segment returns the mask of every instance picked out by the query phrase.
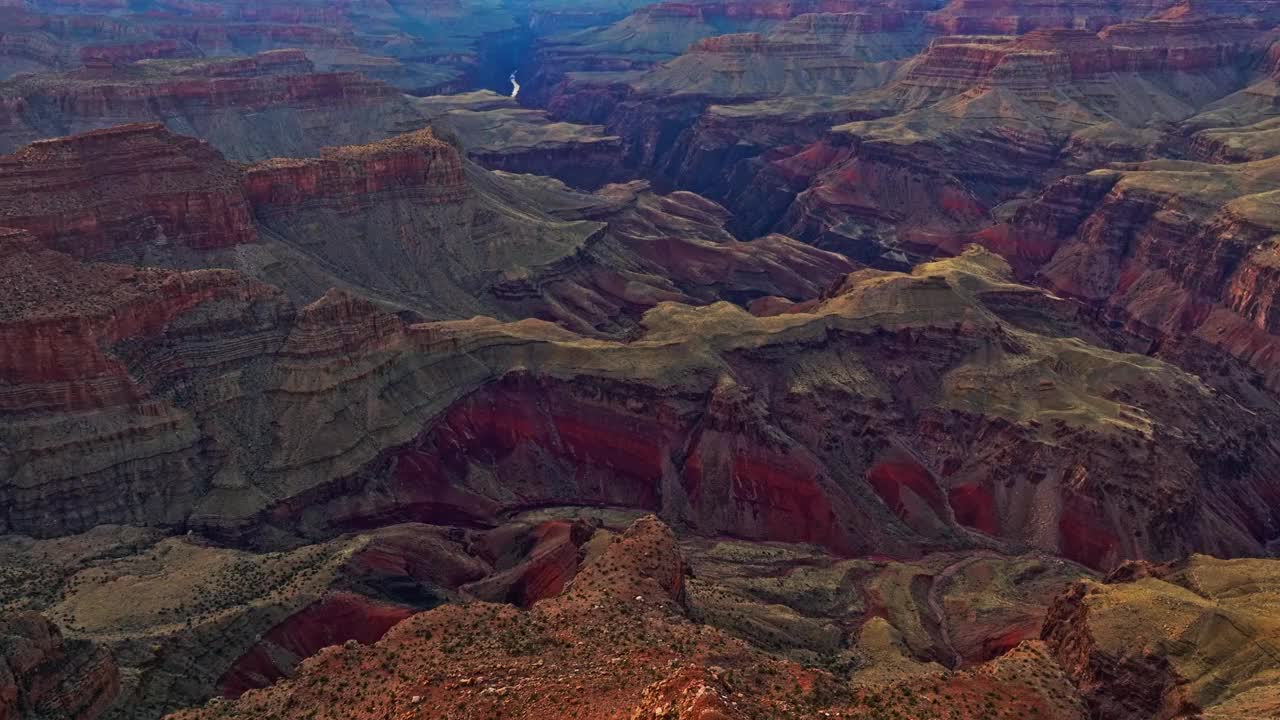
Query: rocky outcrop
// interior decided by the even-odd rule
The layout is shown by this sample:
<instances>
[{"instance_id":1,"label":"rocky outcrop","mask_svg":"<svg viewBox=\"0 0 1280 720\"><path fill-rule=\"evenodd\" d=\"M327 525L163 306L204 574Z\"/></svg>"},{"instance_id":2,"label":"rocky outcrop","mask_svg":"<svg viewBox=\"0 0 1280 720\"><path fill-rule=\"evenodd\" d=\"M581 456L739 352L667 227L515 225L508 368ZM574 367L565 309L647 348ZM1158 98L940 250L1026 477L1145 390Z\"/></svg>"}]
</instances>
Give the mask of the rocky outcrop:
<instances>
[{"instance_id":1,"label":"rocky outcrop","mask_svg":"<svg viewBox=\"0 0 1280 720\"><path fill-rule=\"evenodd\" d=\"M158 125L129 125L68 138L35 143L0 159L0 187L6 198L0 208L0 221L9 227L28 231L42 244L81 257L107 256L128 246L147 244L207 250L253 242L258 238L240 182L240 171L204 142L172 135Z\"/></svg>"},{"instance_id":2,"label":"rocky outcrop","mask_svg":"<svg viewBox=\"0 0 1280 720\"><path fill-rule=\"evenodd\" d=\"M1274 685L1259 678L1273 673L1279 660L1268 646L1277 637L1270 591L1277 577L1274 560L1223 561L1198 555L1157 573L1102 583L1085 581L1064 592L1047 614L1042 634L1048 647L1084 694L1093 716L1113 718L1172 718L1193 715L1241 717L1268 712L1277 702Z\"/></svg>"},{"instance_id":3,"label":"rocky outcrop","mask_svg":"<svg viewBox=\"0 0 1280 720\"><path fill-rule=\"evenodd\" d=\"M11 720L38 717L55 717L73 720L96 720L113 700L119 686L118 671L110 655L101 648L82 640L66 640L58 628L43 617L34 613L8 613L0 616L0 718Z\"/></svg>"},{"instance_id":4,"label":"rocky outcrop","mask_svg":"<svg viewBox=\"0 0 1280 720\"><path fill-rule=\"evenodd\" d=\"M497 572L482 580L462 586L462 591L471 597L490 602L507 602L526 609L537 602L558 596L573 583L584 553L583 546L593 538L594 528L582 521L552 520L534 525L515 523L485 533L474 548L491 564Z\"/></svg>"},{"instance_id":5,"label":"rocky outcrop","mask_svg":"<svg viewBox=\"0 0 1280 720\"><path fill-rule=\"evenodd\" d=\"M433 203L446 204L462 201L468 193L461 156L453 147L437 139L431 130L422 130L373 144L323 149L320 159L276 159L250 166L244 179L246 196L258 213L277 213L319 205L346 213L357 211L374 197L385 195L407 195Z\"/></svg>"}]
</instances>

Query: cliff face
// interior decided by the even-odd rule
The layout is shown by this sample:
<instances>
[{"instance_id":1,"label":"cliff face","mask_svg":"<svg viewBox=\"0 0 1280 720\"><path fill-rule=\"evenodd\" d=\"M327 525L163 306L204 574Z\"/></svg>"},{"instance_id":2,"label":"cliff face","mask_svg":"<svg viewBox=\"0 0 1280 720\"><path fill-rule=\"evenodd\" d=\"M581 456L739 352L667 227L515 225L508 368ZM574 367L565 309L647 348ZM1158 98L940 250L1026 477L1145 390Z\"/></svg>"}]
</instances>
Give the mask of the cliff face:
<instances>
[{"instance_id":1,"label":"cliff face","mask_svg":"<svg viewBox=\"0 0 1280 720\"><path fill-rule=\"evenodd\" d=\"M271 326L288 313L276 291L220 270L179 273L112 266L87 266L19 237L8 237L2 253L6 287L13 287L0 331L5 340L0 376L5 382L0 403L12 443L4 460L3 523L10 532L47 523L45 534L75 532L103 522L129 522L150 514L162 524L180 521L183 505L207 487L210 459L192 418L152 393L197 365L262 351L271 346ZM141 381L130 374L129 352L150 347L151 375ZM176 346L207 341L222 348L200 359L173 354ZM88 422L78 425L71 417L88 412ZM55 508L56 517L37 518Z\"/></svg>"},{"instance_id":2,"label":"cliff face","mask_svg":"<svg viewBox=\"0 0 1280 720\"><path fill-rule=\"evenodd\" d=\"M1272 160L1241 165L1218 166L1171 162L1142 163L1125 170L1101 171L1060 181L1006 223L975 237L1006 253L1023 255L1026 272L1058 291L1100 307L1109 318L1151 342L1154 351L1213 376L1232 376L1220 357L1233 356L1250 369L1255 384L1276 388L1273 248L1275 217L1267 180L1274 171ZM1214 349L1221 359L1212 362L1197 347Z\"/></svg>"},{"instance_id":3,"label":"cliff face","mask_svg":"<svg viewBox=\"0 0 1280 720\"><path fill-rule=\"evenodd\" d=\"M634 323L640 313L664 299L703 303L724 297L747 301L766 294L809 298L852 267L846 260L775 236L744 245L723 230L728 218L723 208L686 192L658 198L643 184L613 187L594 194L577 193L554 181L490 174L465 161L456 149L425 129L368 145L323 148L315 159L276 159L244 167L227 162L208 144L173 134L158 125L130 125L32 145L0 160L0 183L11 189L0 215L9 226L29 232L41 244L85 258L104 258L181 268L232 267L283 287L297 302L308 303L335 286L364 288L425 317L463 317L480 313L546 317L586 330L617 331Z\"/></svg>"},{"instance_id":4,"label":"cliff face","mask_svg":"<svg viewBox=\"0 0 1280 720\"><path fill-rule=\"evenodd\" d=\"M43 617L34 613L8 613L0 617L0 719L19 720L30 717L58 717L73 720L93 720L100 717L113 700L119 686L118 670L109 654L88 642L65 640L58 628Z\"/></svg>"},{"instance_id":5,"label":"cliff face","mask_svg":"<svg viewBox=\"0 0 1280 720\"><path fill-rule=\"evenodd\" d=\"M924 48L923 9L907 3L902 7L871 7L858 3L797 3L743 7L712 4L662 4L639 11L611 33L607 30L555 40L541 50L528 79L528 102L545 107L558 119L601 124L622 139L629 163L671 177L679 186L724 196L711 186L688 181L697 175L680 172L684 158L709 144L688 130L714 103L746 103L764 98L843 96L881 86L890 79L899 62ZM681 16L672 26L650 27L656 12L663 18ZM780 112L771 121L789 123L792 113ZM660 48L666 62L649 67ZM717 166L709 161L701 170L713 174ZM705 27L702 35L689 28ZM663 40L679 38L668 46Z\"/></svg>"},{"instance_id":6,"label":"cliff face","mask_svg":"<svg viewBox=\"0 0 1280 720\"><path fill-rule=\"evenodd\" d=\"M850 151L816 174L777 226L780 230L862 254L896 248L909 252L961 231L986 226L999 205L1075 166L1091 167L1092 159L1144 157L1160 142L1152 126L1182 120L1247 81L1249 70L1270 42L1268 34L1247 22L1214 24L1212 33L1195 23L1163 27L1159 22L1125 26L1097 35L1075 31L1037 31L1015 40L939 40L875 100L896 106L898 113L836 127L837 143ZM1147 100L1134 103L1137 84L1146 88Z\"/></svg>"},{"instance_id":7,"label":"cliff face","mask_svg":"<svg viewBox=\"0 0 1280 720\"><path fill-rule=\"evenodd\" d=\"M257 235L239 179L239 171L204 142L171 135L159 125L132 125L34 144L0 160L0 181L5 197L0 213L0 223L29 231L39 242L82 258L110 254L126 246L145 244L201 249L222 248L255 241Z\"/></svg>"},{"instance_id":8,"label":"cliff face","mask_svg":"<svg viewBox=\"0 0 1280 720\"><path fill-rule=\"evenodd\" d=\"M1128 555L1165 552L1183 542L1210 542L1221 552L1275 519L1260 518L1232 531L1234 513L1215 518L1180 500L1215 463L1195 449L1181 459L1166 454L1155 473L1174 484L1141 485L1122 480L1127 454L1145 445L1137 436L1108 438L1067 421L1021 427L1014 417L973 418L959 376L943 382L933 397L925 384L917 387L935 405L902 435L913 438L906 446L883 440L861 442L817 435L799 418L823 413L815 396L763 396L742 387L757 375L750 357L772 355L760 347L734 361L734 380L707 378L654 396L641 385L564 383L551 375L516 373L457 403L409 444L388 451L363 471L357 485L333 485L339 496L310 495L304 503L289 501L276 510L278 519L297 513L308 533L359 525L409 509L430 518L485 518L506 503L467 478L496 478L523 504L558 504L572 501L660 510L697 528L749 537L819 542L844 551L902 550L897 533L927 536L956 519L994 534L1034 542L1091 565L1107 566ZM949 351L941 337L900 330L859 361L872 372L909 341L918 360L943 362ZM808 313L836 312L881 285L854 283L824 306L770 320L798 334ZM1088 447L1114 453L1115 472L1070 460ZM672 315L668 332L652 312L646 322L655 340L687 322L700 323L697 315ZM1132 495L1136 516L1098 514L1108 498ZM1242 508L1242 498L1273 492L1260 475L1239 486L1239 500L1216 499ZM364 495L367 481L387 489L383 499L352 504L346 494ZM1078 392L1046 378L1028 381L1050 394ZM864 398L867 430L884 422L871 399ZM952 377L947 369L916 367L911 377ZM851 482L866 482L873 500L842 490ZM1273 452L1246 440L1254 449L1222 447L1214 453ZM1026 468L1008 476L991 470L1012 464ZM1144 508L1158 508L1162 518L1139 519ZM905 291L929 293L932 286L922 280ZM437 344L452 335L433 332L425 337ZM729 312L721 324L748 322ZM1144 528L1140 535L1121 529L1133 523ZM842 407L860 406L849 397Z\"/></svg>"},{"instance_id":9,"label":"cliff face","mask_svg":"<svg viewBox=\"0 0 1280 720\"><path fill-rule=\"evenodd\" d=\"M190 393L186 388L222 386L221 372L276 357L323 363L347 353L382 355L404 351L408 336L400 320L361 297L324 288L340 285L377 291L403 279L405 312L424 306L448 318L490 311L550 317L589 333L629 330L644 311L667 299L706 304L725 296L744 301L766 294L808 298L852 268L845 260L779 237L739 244L724 231L725 210L690 193L656 197L641 184L583 196L544 179L502 179L466 165L457 152L425 130L376 145L329 149L318 159L233 166L202 142L172 135L159 126L126 126L31 146L3 160L10 192L4 220L16 226L5 242L5 274L17 288L7 306L4 404L17 440L6 467L7 528L53 535L152 515L159 524L181 523L189 499L220 485L229 491L241 482L240 468L221 475L228 454L274 452L232 441L243 418L267 419L275 412L263 396L249 401L242 418L203 426L182 408L189 400L213 408L220 391ZM52 247L77 255L193 267L226 264L266 280L280 282L301 302L323 295L300 312L277 290L227 270L162 271L82 264ZM42 412L92 412L98 420L75 429L86 465L71 467L65 437L36 431ZM69 508L80 502L86 506L37 531L38 506ZM535 207L524 192L561 209L559 218ZM205 210L230 207L238 228ZM133 449L110 445L108 436L127 438ZM338 226L362 229L345 236ZM349 242L361 233L368 243Z\"/></svg>"},{"instance_id":10,"label":"cliff face","mask_svg":"<svg viewBox=\"0 0 1280 720\"><path fill-rule=\"evenodd\" d=\"M1275 17L1264 8L1047 2L1005 6L954 2L943 8L909 6L802 15L759 31L692 39L682 55L653 68L589 66L585 60L630 56L586 41L571 54L568 40L549 49L530 97L558 117L601 124L622 139L628 163L681 187L692 188L724 203L739 216L739 228L756 234L773 229L884 267L901 267L1005 216L1005 206L1064 175L1116 160L1138 161L1165 152L1195 152L1212 158L1257 157L1280 145L1272 127L1260 124L1235 133L1201 132L1186 140L1169 130L1201 113L1200 128L1224 120L1240 123L1243 108L1264 123L1272 105L1264 82L1250 87L1274 40ZM561 59L570 72L550 82ZM1231 96L1249 86L1250 98Z\"/></svg>"},{"instance_id":11,"label":"cliff face","mask_svg":"<svg viewBox=\"0 0 1280 720\"><path fill-rule=\"evenodd\" d=\"M137 59L242 55L271 50L302 49L311 54L323 72L357 70L409 92L439 92L450 86L496 85L492 64L506 65L505 55L519 53L523 33L518 29L529 9L488 8L475 12L447 3L420 3L397 9L375 2L354 2L329 5L231 2L223 3L172 1L150 3L144 8L110 0L79 2L33 0L0 8L5 17L7 52L0 48L0 79L31 71L70 70L82 65L100 69L122 61ZM176 43L178 47L165 50L164 43Z\"/></svg>"},{"instance_id":12,"label":"cliff face","mask_svg":"<svg viewBox=\"0 0 1280 720\"><path fill-rule=\"evenodd\" d=\"M1086 0L1079 2L1056 0L1038 0L1030 2L1014 2L1010 0L953 0L939 10L929 15L928 22L931 27L947 34L1019 34L1042 28L1080 28L1096 31L1113 24L1146 17L1177 5L1177 0L1142 0L1132 3L1123 3L1110 0Z\"/></svg>"},{"instance_id":13,"label":"cliff face","mask_svg":"<svg viewBox=\"0 0 1280 720\"><path fill-rule=\"evenodd\" d=\"M545 111L522 108L515 98L488 91L458 95L425 97L415 101L415 106L429 118L433 126L456 136L470 159L488 169L554 177L575 188L596 189L608 183L631 179L632 175L624 165L621 138L607 134L602 126L552 121Z\"/></svg>"},{"instance_id":14,"label":"cliff face","mask_svg":"<svg viewBox=\"0 0 1280 720\"><path fill-rule=\"evenodd\" d=\"M465 198L468 192L461 158L455 149L437 139L429 129L369 145L340 148L325 148L317 160L272 160L249 167L245 180L245 191L249 201L261 212L279 212L293 210L307 204L320 204L346 212L355 212L373 196L406 192L425 197L429 202L444 204L457 202Z\"/></svg>"}]
</instances>

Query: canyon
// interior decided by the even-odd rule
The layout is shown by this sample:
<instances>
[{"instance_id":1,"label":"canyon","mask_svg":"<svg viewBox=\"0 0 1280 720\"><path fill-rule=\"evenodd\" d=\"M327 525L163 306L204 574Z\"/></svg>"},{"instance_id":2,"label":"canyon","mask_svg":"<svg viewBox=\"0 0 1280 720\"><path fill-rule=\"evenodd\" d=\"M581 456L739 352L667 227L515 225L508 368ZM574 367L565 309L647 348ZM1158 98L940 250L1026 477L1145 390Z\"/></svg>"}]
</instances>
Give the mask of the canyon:
<instances>
[{"instance_id":1,"label":"canyon","mask_svg":"<svg viewBox=\"0 0 1280 720\"><path fill-rule=\"evenodd\" d=\"M1267 0L690 0L458 0L247 3L236 0L25 0L0 4L0 548L0 720L287 718L776 718L1124 720L1267 717L1280 712L1280 560L1280 318L1277 314L1280 10Z\"/></svg>"}]
</instances>

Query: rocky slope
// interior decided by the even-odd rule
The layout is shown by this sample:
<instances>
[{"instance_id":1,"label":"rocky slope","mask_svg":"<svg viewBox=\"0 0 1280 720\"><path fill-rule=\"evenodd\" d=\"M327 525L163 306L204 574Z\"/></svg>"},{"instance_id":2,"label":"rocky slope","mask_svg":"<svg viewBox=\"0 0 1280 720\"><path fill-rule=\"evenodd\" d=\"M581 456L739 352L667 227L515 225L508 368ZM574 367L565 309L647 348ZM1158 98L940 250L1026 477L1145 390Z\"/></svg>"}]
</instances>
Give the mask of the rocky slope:
<instances>
[{"instance_id":1,"label":"rocky slope","mask_svg":"<svg viewBox=\"0 0 1280 720\"><path fill-rule=\"evenodd\" d=\"M39 640L46 656L10 660L21 692L18 717L57 702L79 704L62 716L130 718L152 717L217 696L233 697L291 675L299 662L331 644L376 642L390 627L418 611L471 597L529 602L558 593L577 571L579 548L591 531L582 523L552 521L540 523L515 522L486 532L405 523L279 553L261 554L216 547L192 538L166 537L162 531L103 526L83 535L40 541L8 537L0 545L0 574L6 579L0 605L19 609L11 623L17 629L30 627L29 614L39 609L76 638L67 642L74 664L60 655L62 639Z\"/></svg>"},{"instance_id":2,"label":"rocky slope","mask_svg":"<svg viewBox=\"0 0 1280 720\"><path fill-rule=\"evenodd\" d=\"M1275 711L1274 560L1221 561L1201 556L1167 567L1130 567L1104 583L1085 579L1062 594L1044 618L1043 641L1025 640L1001 657L961 672L894 664L874 649L886 626L878 617L862 629L857 658L870 666L848 677L764 652L713 627L689 623L692 578L681 579L680 555L671 533L650 517L637 520L625 533L604 541L565 594L522 613L503 606L447 607L412 617L374 647L334 649L307 662L299 678L241 699L179 714L175 718L239 718L275 714L283 716L362 717L421 712L440 717L464 717L469 712L495 717L530 718L562 713L591 718L676 718L905 717L1086 718L1262 717Z\"/></svg>"},{"instance_id":3,"label":"rocky slope","mask_svg":"<svg viewBox=\"0 0 1280 720\"><path fill-rule=\"evenodd\" d=\"M30 232L43 245L81 257L117 255L139 245L174 246L199 250L239 245L257 240L250 207L241 186L240 170L204 142L171 134L158 124L120 127L33 144L0 159L0 183L3 187L0 212L6 226Z\"/></svg>"},{"instance_id":4,"label":"rocky slope","mask_svg":"<svg viewBox=\"0 0 1280 720\"><path fill-rule=\"evenodd\" d=\"M1189 717L1220 718L1264 717L1280 709L1280 658L1274 650L1280 632L1275 619L1277 568L1273 560L1224 561L1202 556L1193 557L1165 567L1137 566L1104 584L1087 580L1071 588L1051 607L1042 632L1048 647L1084 693L1094 716L1120 719Z\"/></svg>"}]
</instances>

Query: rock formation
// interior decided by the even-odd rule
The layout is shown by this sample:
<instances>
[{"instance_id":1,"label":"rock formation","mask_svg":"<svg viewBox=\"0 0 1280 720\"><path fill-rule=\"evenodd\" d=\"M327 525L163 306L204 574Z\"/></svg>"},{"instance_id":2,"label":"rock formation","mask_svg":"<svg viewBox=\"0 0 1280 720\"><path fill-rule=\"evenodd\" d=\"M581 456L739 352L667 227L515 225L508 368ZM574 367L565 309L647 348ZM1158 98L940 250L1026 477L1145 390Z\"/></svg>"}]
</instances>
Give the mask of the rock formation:
<instances>
[{"instance_id":1,"label":"rock formation","mask_svg":"<svg viewBox=\"0 0 1280 720\"><path fill-rule=\"evenodd\" d=\"M620 137L605 135L602 127L552 121L545 111L520 108L515 98L487 91L468 94L426 97L415 101L415 107L423 112L438 132L453 133L469 158L486 168L515 173L526 173L555 177L576 188L595 189L608 183L630 179L624 164Z\"/></svg>"},{"instance_id":2,"label":"rock formation","mask_svg":"<svg viewBox=\"0 0 1280 720\"><path fill-rule=\"evenodd\" d=\"M80 323L77 335L54 334L74 352L49 344L54 365L25 352L7 360L15 411L4 438L14 451L4 492L6 530L47 536L79 531L107 521L186 527L227 539L265 543L280 533L316 539L388 522L493 524L506 512L544 505L609 505L656 511L706 533L821 544L840 552L914 554L922 549L967 546L965 526L1104 568L1133 557L1171 558L1194 549L1232 556L1256 552L1275 536L1276 519L1263 499L1277 492L1265 468L1278 451L1255 417L1171 366L1086 345L1073 337L1092 332L1070 305L1011 282L1007 266L986 253L919 268L911 275L855 272L823 299L761 318L723 302L699 309L665 302L646 313L630 342L595 340L534 319L508 324L482 319L411 325L360 299L336 291L299 310L275 290L224 271L170 272L78 265L65 256L16 243L9 264L15 273L80 273L101 286L100 319L38 298L11 315L10 332L32 337L34 321ZM48 283L50 299L76 286ZM129 443L119 443L121 424L133 428ZM174 300L157 304L154 287ZM88 408L97 422L70 413Z\"/></svg>"},{"instance_id":3,"label":"rock formation","mask_svg":"<svg viewBox=\"0 0 1280 720\"><path fill-rule=\"evenodd\" d=\"M1269 0L762 0L620 1L0 0L0 263L0 720L464 717L730 720L1264 717L1278 713L1273 553L1280 542L1280 462L1275 255L1280 9Z\"/></svg>"},{"instance_id":4,"label":"rock formation","mask_svg":"<svg viewBox=\"0 0 1280 720\"><path fill-rule=\"evenodd\" d=\"M93 720L101 716L104 710L114 699L119 683L118 671L110 656L101 649L83 641L66 641L56 626L40 615L32 613L8 613L0 616L0 719L15 720L31 717L55 717L73 720Z\"/></svg>"},{"instance_id":5,"label":"rock formation","mask_svg":"<svg viewBox=\"0 0 1280 720\"><path fill-rule=\"evenodd\" d=\"M589 67L582 59L611 57L606 50L585 45L567 62L563 47L552 45L540 60L544 81L528 90L530 102L547 105L554 117L601 124L624 143L628 162L677 186L691 188L722 202L738 215L736 228L750 235L776 230L873 264L901 268L950 238L1003 220L1008 206L1068 172L1092 169L1108 161L1145 159L1177 145L1208 158L1257 158L1271 143L1266 82L1256 83L1256 70L1274 41L1275 16L1259 6L1234 11L1209 5L1083 3L977 4L957 1L942 9L916 6L799 16L755 34L723 35L692 41L685 53L653 68Z\"/></svg>"},{"instance_id":6,"label":"rock formation","mask_svg":"<svg viewBox=\"0 0 1280 720\"><path fill-rule=\"evenodd\" d=\"M1066 591L1048 612L1042 633L1047 645L1084 694L1094 716L1122 719L1200 716L1208 718L1256 717L1274 713L1280 705L1275 679L1280 663L1273 646L1280 634L1275 621L1276 562L1268 560L1225 561L1195 555L1189 559L1136 578L1105 583L1085 581Z\"/></svg>"},{"instance_id":7,"label":"rock formation","mask_svg":"<svg viewBox=\"0 0 1280 720\"><path fill-rule=\"evenodd\" d=\"M1275 389L1277 381L1275 326L1271 318L1272 241L1276 225L1270 181L1276 159L1234 165L1209 165L1187 162L1155 161L1065 178L1007 221L974 237L1018 261L1028 277L1034 276L1060 294L1080 298L1149 343L1150 349L1209 377L1231 377L1230 357L1246 367L1242 381Z\"/></svg>"},{"instance_id":8,"label":"rock formation","mask_svg":"<svg viewBox=\"0 0 1280 720\"><path fill-rule=\"evenodd\" d=\"M572 714L582 717L675 718L682 720L793 718L885 711L949 712L954 718L981 718L994 689L1006 706L1036 716L1065 720L1084 718L1084 706L1068 680L1038 643L1026 643L1008 657L972 671L953 674L932 673L871 681L852 689L841 685L831 672L774 657L713 627L691 623L685 613L686 586L680 554L672 532L652 517L645 517L611 540L583 569L565 595L539 603L524 612L498 605L449 606L418 615L400 624L375 646L332 648L305 663L300 676L263 692L247 694L234 704L220 703L173 715L174 719L279 717L368 717L405 712L444 716L469 711L492 717L530 718Z\"/></svg>"}]
</instances>

